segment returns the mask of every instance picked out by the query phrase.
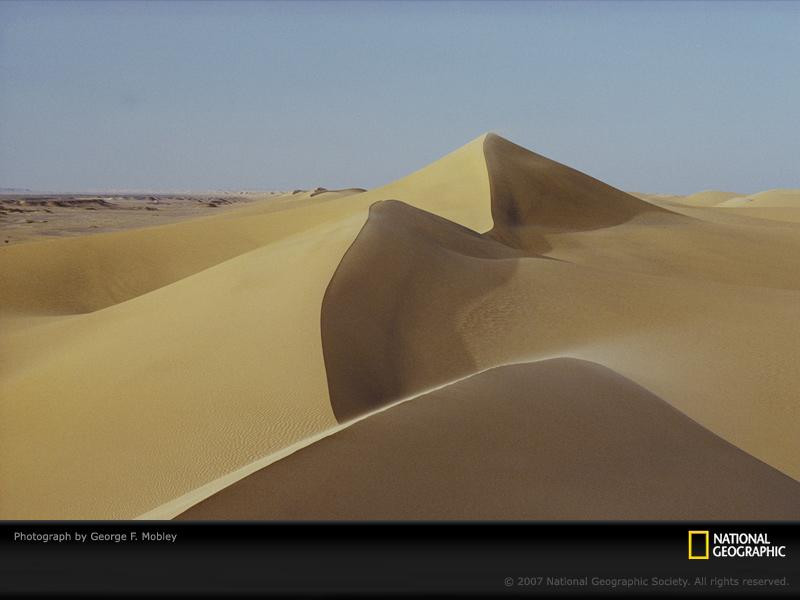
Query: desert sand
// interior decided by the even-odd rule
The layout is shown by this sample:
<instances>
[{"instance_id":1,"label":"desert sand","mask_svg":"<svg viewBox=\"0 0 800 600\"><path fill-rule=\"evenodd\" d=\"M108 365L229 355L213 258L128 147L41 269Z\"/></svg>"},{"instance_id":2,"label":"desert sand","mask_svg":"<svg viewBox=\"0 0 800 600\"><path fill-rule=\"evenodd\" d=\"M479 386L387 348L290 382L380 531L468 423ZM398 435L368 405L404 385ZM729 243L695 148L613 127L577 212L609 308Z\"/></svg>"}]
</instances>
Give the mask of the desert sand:
<instances>
[{"instance_id":1,"label":"desert sand","mask_svg":"<svg viewBox=\"0 0 800 600\"><path fill-rule=\"evenodd\" d=\"M199 217L152 226L9 244L0 249L0 489L0 518L442 518L797 518L800 514L800 375L795 368L800 346L800 223L792 219L794 191L756 195L738 205L735 194L703 192L700 198L629 194L489 133L413 174L380 188L274 194Z\"/></svg>"},{"instance_id":2,"label":"desert sand","mask_svg":"<svg viewBox=\"0 0 800 600\"><path fill-rule=\"evenodd\" d=\"M414 519L798 519L800 484L717 437L647 391L600 365L573 359L554 359L493 368L369 417L234 484L182 514L181 519Z\"/></svg>"},{"instance_id":3,"label":"desert sand","mask_svg":"<svg viewBox=\"0 0 800 600\"><path fill-rule=\"evenodd\" d=\"M715 190L709 190L685 196L646 194L634 194L639 198L683 212L681 209L694 208L736 209L725 211L718 210L701 212L702 218L717 219L726 212L739 217L759 218L771 220L793 222L800 222L800 189L774 189L750 195L744 195L733 192L727 192Z\"/></svg>"}]
</instances>

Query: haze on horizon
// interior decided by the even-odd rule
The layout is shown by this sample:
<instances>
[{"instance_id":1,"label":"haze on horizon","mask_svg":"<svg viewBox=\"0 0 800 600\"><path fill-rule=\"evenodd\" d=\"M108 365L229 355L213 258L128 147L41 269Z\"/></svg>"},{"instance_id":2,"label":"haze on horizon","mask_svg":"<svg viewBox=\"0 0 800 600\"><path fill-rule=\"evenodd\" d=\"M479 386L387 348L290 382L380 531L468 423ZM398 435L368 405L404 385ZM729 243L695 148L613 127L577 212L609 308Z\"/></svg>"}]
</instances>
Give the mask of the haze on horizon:
<instances>
[{"instance_id":1,"label":"haze on horizon","mask_svg":"<svg viewBox=\"0 0 800 600\"><path fill-rule=\"evenodd\" d=\"M625 190L683 194L713 188L748 193L771 188L800 187L800 59L800 4L787 2L637 3L454 2L432 3L380 2L140 2L2 2L0 10L0 187L58 191L114 189L187 190L376 186L408 174L489 130Z\"/></svg>"}]
</instances>

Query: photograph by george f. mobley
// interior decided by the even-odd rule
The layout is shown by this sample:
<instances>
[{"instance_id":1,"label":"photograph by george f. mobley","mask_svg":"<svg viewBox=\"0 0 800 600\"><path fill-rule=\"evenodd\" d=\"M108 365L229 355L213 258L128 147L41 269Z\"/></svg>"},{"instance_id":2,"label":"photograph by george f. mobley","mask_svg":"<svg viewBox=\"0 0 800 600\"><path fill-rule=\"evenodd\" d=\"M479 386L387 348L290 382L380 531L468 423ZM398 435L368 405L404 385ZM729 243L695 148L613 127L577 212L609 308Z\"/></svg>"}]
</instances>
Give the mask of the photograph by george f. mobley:
<instances>
[{"instance_id":1,"label":"photograph by george f. mobley","mask_svg":"<svg viewBox=\"0 0 800 600\"><path fill-rule=\"evenodd\" d=\"M193 0L0 1L0 532L0 596L200 596L800 596L800 369L800 1Z\"/></svg>"}]
</instances>

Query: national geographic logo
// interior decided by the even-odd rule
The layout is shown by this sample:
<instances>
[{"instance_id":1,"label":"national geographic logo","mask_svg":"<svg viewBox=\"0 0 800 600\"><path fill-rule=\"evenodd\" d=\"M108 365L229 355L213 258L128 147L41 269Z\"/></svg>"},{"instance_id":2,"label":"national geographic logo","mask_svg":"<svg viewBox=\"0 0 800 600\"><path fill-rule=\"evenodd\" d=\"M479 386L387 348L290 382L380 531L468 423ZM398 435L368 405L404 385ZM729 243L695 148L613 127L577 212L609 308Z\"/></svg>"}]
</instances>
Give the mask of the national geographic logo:
<instances>
[{"instance_id":1,"label":"national geographic logo","mask_svg":"<svg viewBox=\"0 0 800 600\"><path fill-rule=\"evenodd\" d=\"M689 530L688 535L688 560L707 560L711 557L718 558L786 558L787 550L785 545L776 545L771 542L767 533L744 533L732 532L711 534L709 530Z\"/></svg>"},{"instance_id":2,"label":"national geographic logo","mask_svg":"<svg viewBox=\"0 0 800 600\"><path fill-rule=\"evenodd\" d=\"M688 556L689 560L705 560L709 559L709 531L690 530L688 533Z\"/></svg>"}]
</instances>

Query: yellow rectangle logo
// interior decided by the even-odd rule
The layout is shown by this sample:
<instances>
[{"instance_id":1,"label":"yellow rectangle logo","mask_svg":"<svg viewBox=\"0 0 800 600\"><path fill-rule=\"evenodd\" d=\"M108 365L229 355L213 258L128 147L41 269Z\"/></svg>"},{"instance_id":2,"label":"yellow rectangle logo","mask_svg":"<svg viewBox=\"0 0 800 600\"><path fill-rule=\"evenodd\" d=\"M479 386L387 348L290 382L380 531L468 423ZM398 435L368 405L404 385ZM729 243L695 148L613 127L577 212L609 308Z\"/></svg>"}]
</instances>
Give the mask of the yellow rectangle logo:
<instances>
[{"instance_id":1,"label":"yellow rectangle logo","mask_svg":"<svg viewBox=\"0 0 800 600\"><path fill-rule=\"evenodd\" d=\"M709 559L709 531L690 530L688 533L688 560L705 560ZM704 536L704 554L695 554L693 551L693 537L700 537Z\"/></svg>"}]
</instances>

